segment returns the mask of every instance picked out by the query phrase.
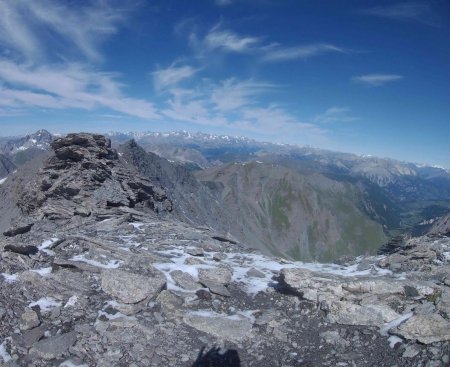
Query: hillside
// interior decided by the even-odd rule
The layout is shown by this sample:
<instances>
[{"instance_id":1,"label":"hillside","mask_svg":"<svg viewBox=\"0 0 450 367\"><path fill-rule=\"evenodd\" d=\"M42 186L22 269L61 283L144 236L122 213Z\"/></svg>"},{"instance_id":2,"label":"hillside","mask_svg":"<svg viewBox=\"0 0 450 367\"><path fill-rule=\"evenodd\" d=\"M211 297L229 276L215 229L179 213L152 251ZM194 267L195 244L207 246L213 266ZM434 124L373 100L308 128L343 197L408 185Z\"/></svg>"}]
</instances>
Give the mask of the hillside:
<instances>
[{"instance_id":1,"label":"hillside","mask_svg":"<svg viewBox=\"0 0 450 367\"><path fill-rule=\"evenodd\" d=\"M381 224L373 220L363 211L364 194L357 186L332 180L318 173L303 175L282 166L253 162L241 164L230 164L220 167L197 172L196 176L207 185L214 188L220 194L223 205L227 212L233 213L233 220L230 232L242 241L267 253L295 259L329 261L345 255L372 253L386 241Z\"/></svg>"}]
</instances>

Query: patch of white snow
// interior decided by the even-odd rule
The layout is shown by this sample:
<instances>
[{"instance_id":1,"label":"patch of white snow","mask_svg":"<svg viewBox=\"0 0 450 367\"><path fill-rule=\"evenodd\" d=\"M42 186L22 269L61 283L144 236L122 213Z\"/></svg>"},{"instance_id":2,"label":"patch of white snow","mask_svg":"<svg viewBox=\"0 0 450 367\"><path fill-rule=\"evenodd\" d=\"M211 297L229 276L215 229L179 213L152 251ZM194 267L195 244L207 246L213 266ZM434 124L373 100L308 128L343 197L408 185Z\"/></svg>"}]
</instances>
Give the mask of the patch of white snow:
<instances>
[{"instance_id":1,"label":"patch of white snow","mask_svg":"<svg viewBox=\"0 0 450 367\"><path fill-rule=\"evenodd\" d=\"M389 330L398 326L413 316L413 312L409 312L389 322L384 324L380 329L380 334L384 336L387 336Z\"/></svg>"},{"instance_id":2,"label":"patch of white snow","mask_svg":"<svg viewBox=\"0 0 450 367\"><path fill-rule=\"evenodd\" d=\"M28 307L39 306L41 311L45 312L48 311L52 310L54 308L62 306L62 302L58 301L51 297L43 297L36 301L29 304Z\"/></svg>"},{"instance_id":3,"label":"patch of white snow","mask_svg":"<svg viewBox=\"0 0 450 367\"><path fill-rule=\"evenodd\" d=\"M77 255L71 258L70 260L83 262L94 266L106 269L112 269L119 268L123 261L119 260L112 259L105 263L102 263L98 261L91 259L86 258L84 254L80 254L82 255Z\"/></svg>"}]
</instances>

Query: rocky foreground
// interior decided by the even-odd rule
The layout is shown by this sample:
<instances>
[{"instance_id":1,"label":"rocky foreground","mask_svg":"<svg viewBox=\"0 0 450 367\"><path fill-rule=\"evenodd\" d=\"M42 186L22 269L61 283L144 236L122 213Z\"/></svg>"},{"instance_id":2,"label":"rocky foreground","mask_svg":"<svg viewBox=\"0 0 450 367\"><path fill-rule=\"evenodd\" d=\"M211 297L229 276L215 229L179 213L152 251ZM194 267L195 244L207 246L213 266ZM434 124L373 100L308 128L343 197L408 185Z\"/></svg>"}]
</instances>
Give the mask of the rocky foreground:
<instances>
[{"instance_id":1,"label":"rocky foreground","mask_svg":"<svg viewBox=\"0 0 450 367\"><path fill-rule=\"evenodd\" d=\"M246 248L223 235L206 228L189 226L171 216L172 207L163 190L139 175L111 149L108 141L98 136L77 134L56 140L53 144L54 152L30 180L23 181L19 172L1 185L1 191L14 191L13 197L4 197L9 206L2 207L2 217L11 216L11 225L0 239L0 366L359 366L445 366L450 364L450 238L439 235L412 239L397 245L389 255L354 259L340 265L292 262L267 257Z\"/></svg>"}]
</instances>

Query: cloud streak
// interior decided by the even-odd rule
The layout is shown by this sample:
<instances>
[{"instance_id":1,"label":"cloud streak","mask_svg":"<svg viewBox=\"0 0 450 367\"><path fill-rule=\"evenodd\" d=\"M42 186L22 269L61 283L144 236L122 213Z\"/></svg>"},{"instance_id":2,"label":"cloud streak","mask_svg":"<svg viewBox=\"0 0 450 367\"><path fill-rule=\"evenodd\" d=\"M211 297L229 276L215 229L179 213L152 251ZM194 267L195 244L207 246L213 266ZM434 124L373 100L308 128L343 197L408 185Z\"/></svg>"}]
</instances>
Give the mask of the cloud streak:
<instances>
[{"instance_id":1,"label":"cloud streak","mask_svg":"<svg viewBox=\"0 0 450 367\"><path fill-rule=\"evenodd\" d=\"M170 86L175 85L184 80L192 77L200 69L196 69L191 66L187 65L180 66L176 66L176 63L172 63L170 66L164 69L160 69L153 72L153 76L155 88L160 91Z\"/></svg>"},{"instance_id":2,"label":"cloud streak","mask_svg":"<svg viewBox=\"0 0 450 367\"><path fill-rule=\"evenodd\" d=\"M384 85L393 82L398 81L404 78L404 76L396 74L365 74L367 75L362 75L353 77L352 80L353 82L361 84L372 87L376 87Z\"/></svg>"},{"instance_id":3,"label":"cloud streak","mask_svg":"<svg viewBox=\"0 0 450 367\"><path fill-rule=\"evenodd\" d=\"M293 60L304 59L331 53L347 53L347 49L328 43L315 43L304 45L298 45L290 47L284 47L278 43L264 43L264 37L259 37L247 35L243 35L228 29L223 29L220 23L209 30L203 38L198 36L194 31L190 35L190 43L197 51L200 56L219 50L228 53L244 54L253 55L263 62L284 62Z\"/></svg>"},{"instance_id":4,"label":"cloud streak","mask_svg":"<svg viewBox=\"0 0 450 367\"><path fill-rule=\"evenodd\" d=\"M317 44L313 44L286 48L276 47L268 50L262 58L263 61L270 62L286 61L298 59L305 59L316 56L322 55L328 53L343 53L346 51L341 48L331 44L323 44L319 43Z\"/></svg>"},{"instance_id":5,"label":"cloud streak","mask_svg":"<svg viewBox=\"0 0 450 367\"><path fill-rule=\"evenodd\" d=\"M441 22L439 17L433 10L429 4L421 2L407 2L386 6L375 7L363 10L361 13L368 15L396 20L409 21L413 21L432 26L439 26Z\"/></svg>"},{"instance_id":6,"label":"cloud streak","mask_svg":"<svg viewBox=\"0 0 450 367\"><path fill-rule=\"evenodd\" d=\"M350 114L351 110L347 107L335 107L337 106L329 108L322 113L317 115L313 118L313 122L320 124L342 123L351 122L358 120L358 118Z\"/></svg>"},{"instance_id":7,"label":"cloud streak","mask_svg":"<svg viewBox=\"0 0 450 367\"><path fill-rule=\"evenodd\" d=\"M161 118L152 103L141 99L127 97L122 92L123 85L117 81L117 75L112 73L105 73L93 71L80 64L67 64L32 67L25 65L19 65L9 61L1 60L0 65L0 79L6 86L0 87L0 105L19 108L26 107L36 107L58 109L72 108L76 109L91 110L98 108L106 108L132 116L147 119L156 119Z\"/></svg>"},{"instance_id":8,"label":"cloud streak","mask_svg":"<svg viewBox=\"0 0 450 367\"><path fill-rule=\"evenodd\" d=\"M127 11L123 7L111 6L109 1L93 1L86 5L67 6L60 2L47 0L35 1L17 0L13 1L7 0L0 0L0 40L11 52L28 61L59 57L60 52L75 52L91 61L102 61L102 56L99 51L101 42L118 31L118 27L126 18Z\"/></svg>"},{"instance_id":9,"label":"cloud streak","mask_svg":"<svg viewBox=\"0 0 450 367\"><path fill-rule=\"evenodd\" d=\"M260 43L260 39L256 37L242 36L232 31L228 30L221 30L218 24L207 34L204 40L204 44L208 50L223 49L221 50L239 53L247 53L256 51L258 46Z\"/></svg>"}]
</instances>

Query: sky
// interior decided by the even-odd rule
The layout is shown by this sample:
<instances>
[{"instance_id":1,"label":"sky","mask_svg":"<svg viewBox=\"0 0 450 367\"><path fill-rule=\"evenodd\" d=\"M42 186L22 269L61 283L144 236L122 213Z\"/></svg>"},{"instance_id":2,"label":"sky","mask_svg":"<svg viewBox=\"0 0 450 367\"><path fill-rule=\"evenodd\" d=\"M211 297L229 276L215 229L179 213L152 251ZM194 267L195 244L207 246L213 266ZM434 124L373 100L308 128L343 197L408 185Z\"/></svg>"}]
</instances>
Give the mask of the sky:
<instances>
[{"instance_id":1,"label":"sky","mask_svg":"<svg viewBox=\"0 0 450 367\"><path fill-rule=\"evenodd\" d=\"M399 1L343 0L91 0L0 0L0 137L29 133L44 128L54 133L81 131L167 131L182 130L249 137L259 140L302 145L450 167L450 2L446 0Z\"/></svg>"}]
</instances>

